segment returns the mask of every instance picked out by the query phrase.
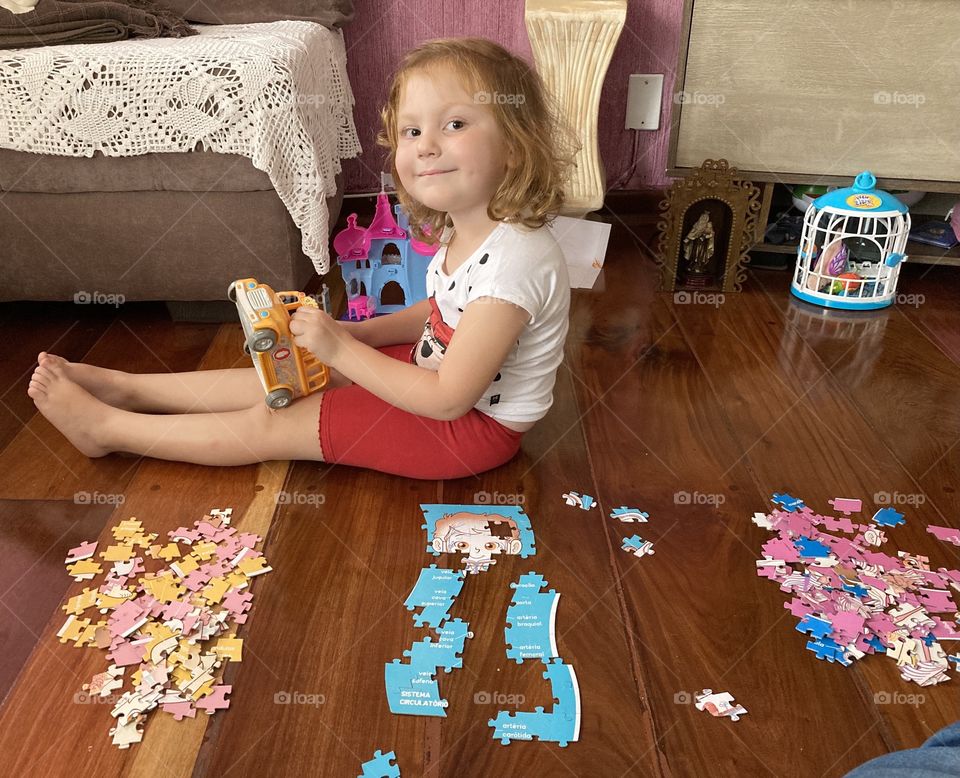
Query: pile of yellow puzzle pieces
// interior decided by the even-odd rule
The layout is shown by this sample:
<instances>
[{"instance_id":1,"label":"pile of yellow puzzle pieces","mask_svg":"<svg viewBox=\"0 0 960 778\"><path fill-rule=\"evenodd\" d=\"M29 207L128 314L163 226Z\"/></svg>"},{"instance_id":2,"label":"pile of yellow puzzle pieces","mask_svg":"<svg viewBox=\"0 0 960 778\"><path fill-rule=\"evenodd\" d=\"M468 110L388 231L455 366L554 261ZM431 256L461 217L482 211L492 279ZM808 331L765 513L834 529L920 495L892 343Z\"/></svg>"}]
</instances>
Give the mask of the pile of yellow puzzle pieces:
<instances>
[{"instance_id":1,"label":"pile of yellow puzzle pieces","mask_svg":"<svg viewBox=\"0 0 960 778\"><path fill-rule=\"evenodd\" d=\"M193 528L181 527L168 533L169 542L158 542L158 534L145 532L141 522L132 516L111 529L115 542L97 555L97 542L83 543L69 552L65 562L75 581L92 581L109 567L100 585L71 597L63 608L69 616L57 635L61 643L105 649L111 665L83 687L87 694L115 700L111 715L118 721L110 731L113 744L123 749L141 741L147 714L158 707L178 720L195 716L198 708L209 714L228 707L231 686L219 683L224 662L241 662L243 640L236 637L237 626L245 622L252 604L251 579L272 569L257 547L262 538L230 527L232 508L214 509L193 524ZM136 668L130 675L133 688L123 691L126 668Z\"/></svg>"}]
</instances>

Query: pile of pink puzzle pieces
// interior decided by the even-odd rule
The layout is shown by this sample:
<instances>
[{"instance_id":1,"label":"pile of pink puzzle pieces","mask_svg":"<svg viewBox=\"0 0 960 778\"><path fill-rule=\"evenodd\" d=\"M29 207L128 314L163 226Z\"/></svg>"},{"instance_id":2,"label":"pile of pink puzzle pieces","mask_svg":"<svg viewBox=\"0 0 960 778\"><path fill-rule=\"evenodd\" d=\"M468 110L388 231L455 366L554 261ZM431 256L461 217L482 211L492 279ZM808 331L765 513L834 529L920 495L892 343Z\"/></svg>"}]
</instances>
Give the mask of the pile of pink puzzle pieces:
<instances>
[{"instance_id":1,"label":"pile of pink puzzle pieces","mask_svg":"<svg viewBox=\"0 0 960 778\"><path fill-rule=\"evenodd\" d=\"M796 630L810 635L806 647L819 658L847 666L869 654L884 653L896 661L902 678L925 687L949 680L950 664L960 665L960 651L949 655L940 642L960 639L956 594L960 591L960 571L942 567L931 571L929 558L900 551L894 556L875 550L887 541L885 530L904 524L904 516L889 506L876 512L869 523L855 523L851 516L863 510L860 499L836 498L830 502L841 517L820 515L791 495L775 494L772 501L780 507L767 514L755 513L753 523L778 535L763 545L763 558L757 561L758 575L777 582L783 592L793 595L785 607L800 620ZM953 528L930 526L926 530L943 541L960 545L960 532Z\"/></svg>"},{"instance_id":2,"label":"pile of pink puzzle pieces","mask_svg":"<svg viewBox=\"0 0 960 778\"><path fill-rule=\"evenodd\" d=\"M83 687L89 695L116 696L111 714L118 722L110 732L113 744L123 749L141 741L147 714L158 707L178 720L196 715L197 708L209 714L228 707L231 686L217 683L222 663L242 660L242 640L236 637L236 626L245 622L252 604L251 579L271 570L261 552L255 549L261 538L253 533L240 533L230 525L232 509L213 509L190 528L181 527L168 533L168 543L157 542L158 534L145 532L141 522L131 517L111 529L115 542L97 555L110 566L101 584L71 597L63 608L69 614L58 635L61 643L72 642L75 647L92 646L106 650L110 666ZM88 542L70 550L65 563L75 581L92 581L103 572L103 565L95 559L97 542ZM122 691L127 667L137 667L131 674L132 689Z\"/></svg>"}]
</instances>

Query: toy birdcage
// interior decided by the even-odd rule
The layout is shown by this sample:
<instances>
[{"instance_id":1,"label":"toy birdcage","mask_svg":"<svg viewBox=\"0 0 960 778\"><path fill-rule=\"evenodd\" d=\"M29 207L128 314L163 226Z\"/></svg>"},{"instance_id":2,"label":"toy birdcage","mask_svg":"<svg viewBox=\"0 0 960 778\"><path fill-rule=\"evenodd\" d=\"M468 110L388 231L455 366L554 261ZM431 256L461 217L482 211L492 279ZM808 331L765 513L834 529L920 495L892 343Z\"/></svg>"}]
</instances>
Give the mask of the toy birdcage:
<instances>
[{"instance_id":1,"label":"toy birdcage","mask_svg":"<svg viewBox=\"0 0 960 778\"><path fill-rule=\"evenodd\" d=\"M791 292L798 298L824 307L852 310L869 310L889 306L894 300L900 265L907 258L905 252L910 226L909 209L890 193L875 189L876 179L868 170L857 175L852 187L835 190L816 199L806 210Z\"/></svg>"}]
</instances>

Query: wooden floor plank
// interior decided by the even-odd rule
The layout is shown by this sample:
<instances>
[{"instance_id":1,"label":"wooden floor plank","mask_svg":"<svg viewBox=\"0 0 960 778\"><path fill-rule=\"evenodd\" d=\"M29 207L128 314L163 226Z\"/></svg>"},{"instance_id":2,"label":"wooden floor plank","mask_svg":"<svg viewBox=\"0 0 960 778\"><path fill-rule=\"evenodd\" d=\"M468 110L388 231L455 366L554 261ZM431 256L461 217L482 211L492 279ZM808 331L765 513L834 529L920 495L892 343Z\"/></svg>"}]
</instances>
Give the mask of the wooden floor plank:
<instances>
[{"instance_id":1,"label":"wooden floor plank","mask_svg":"<svg viewBox=\"0 0 960 778\"><path fill-rule=\"evenodd\" d=\"M121 493L138 466L140 458L118 455L92 460L80 453L40 414L34 414L0 454L0 497L8 499L74 499L77 493L101 495L101 499ZM138 306L112 324L82 361L128 372L157 372L195 369L217 332L218 324L175 324L152 308Z\"/></svg>"},{"instance_id":2,"label":"wooden floor plank","mask_svg":"<svg viewBox=\"0 0 960 778\"><path fill-rule=\"evenodd\" d=\"M22 501L0 500L0 560L0 605L2 609L0 620L0 705L37 644L45 624L57 610L70 583L64 569L65 551L99 534L113 510L112 506L98 505L78 505L70 501Z\"/></svg>"},{"instance_id":3,"label":"wooden floor plank","mask_svg":"<svg viewBox=\"0 0 960 778\"><path fill-rule=\"evenodd\" d=\"M16 337L7 339L4 349L0 353L0 374L3 378L0 387L0 452L36 412L33 402L26 393L38 353L45 350L60 354L70 360L79 360L86 354L118 314L112 306L78 306L68 303L2 303L0 309L10 322L4 329L17 333ZM31 326L23 326L27 320Z\"/></svg>"}]
</instances>

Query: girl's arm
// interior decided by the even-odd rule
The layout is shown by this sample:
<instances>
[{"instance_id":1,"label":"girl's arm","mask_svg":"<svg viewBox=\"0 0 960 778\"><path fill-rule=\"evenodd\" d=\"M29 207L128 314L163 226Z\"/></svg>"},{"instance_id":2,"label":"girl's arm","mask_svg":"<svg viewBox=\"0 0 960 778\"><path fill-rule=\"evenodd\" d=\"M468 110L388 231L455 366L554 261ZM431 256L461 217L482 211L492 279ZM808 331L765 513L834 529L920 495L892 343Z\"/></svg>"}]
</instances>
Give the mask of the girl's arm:
<instances>
[{"instance_id":1,"label":"girl's arm","mask_svg":"<svg viewBox=\"0 0 960 778\"><path fill-rule=\"evenodd\" d=\"M398 344L413 343L420 339L426 321L430 315L430 305L428 300L423 300L398 312L357 322L350 321L340 322L341 326L356 339L373 348Z\"/></svg>"},{"instance_id":2,"label":"girl's arm","mask_svg":"<svg viewBox=\"0 0 960 778\"><path fill-rule=\"evenodd\" d=\"M516 343L530 317L529 313L521 307L493 298L481 298L469 304L465 309L438 370L434 371L394 359L353 338L342 336L329 364L345 376L387 402L411 413L440 420L454 420L473 408L492 381ZM383 322L393 317L382 317ZM420 330L425 319L420 319Z\"/></svg>"}]
</instances>

